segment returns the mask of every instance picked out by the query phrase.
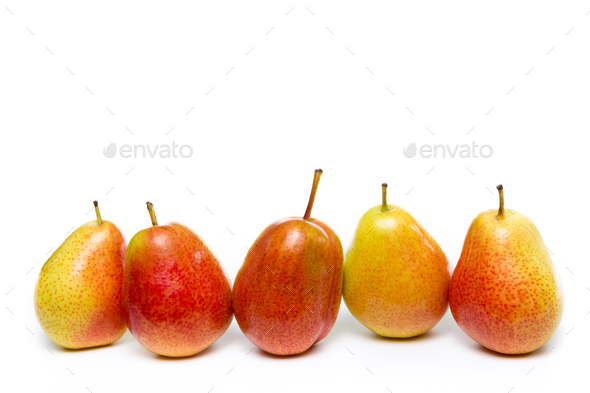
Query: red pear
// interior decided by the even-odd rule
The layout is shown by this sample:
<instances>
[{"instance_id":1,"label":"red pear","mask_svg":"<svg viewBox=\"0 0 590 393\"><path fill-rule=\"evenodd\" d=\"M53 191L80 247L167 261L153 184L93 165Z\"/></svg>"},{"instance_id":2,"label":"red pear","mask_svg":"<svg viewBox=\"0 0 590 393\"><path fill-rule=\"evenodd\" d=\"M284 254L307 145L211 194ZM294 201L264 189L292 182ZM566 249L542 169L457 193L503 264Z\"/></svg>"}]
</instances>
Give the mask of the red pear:
<instances>
[{"instance_id":1,"label":"red pear","mask_svg":"<svg viewBox=\"0 0 590 393\"><path fill-rule=\"evenodd\" d=\"M153 226L137 233L130 241L125 261L125 271L123 291L123 306L126 312L126 323L131 333L146 349L157 354L170 357L180 357L193 355L205 349L223 335L232 321L231 292L230 283L217 259L197 234L181 224L173 223L158 225L152 203L147 202Z\"/></svg>"},{"instance_id":2,"label":"red pear","mask_svg":"<svg viewBox=\"0 0 590 393\"><path fill-rule=\"evenodd\" d=\"M336 320L341 302L343 253L341 242L332 229L322 222L310 216L322 170L318 169L315 173L310 199L303 218L295 217L285 218L274 222L261 233L250 249L241 268L237 274L233 290L233 306L236 319L242 331L253 344L270 353L280 355L290 355L304 352L329 334Z\"/></svg>"}]
</instances>

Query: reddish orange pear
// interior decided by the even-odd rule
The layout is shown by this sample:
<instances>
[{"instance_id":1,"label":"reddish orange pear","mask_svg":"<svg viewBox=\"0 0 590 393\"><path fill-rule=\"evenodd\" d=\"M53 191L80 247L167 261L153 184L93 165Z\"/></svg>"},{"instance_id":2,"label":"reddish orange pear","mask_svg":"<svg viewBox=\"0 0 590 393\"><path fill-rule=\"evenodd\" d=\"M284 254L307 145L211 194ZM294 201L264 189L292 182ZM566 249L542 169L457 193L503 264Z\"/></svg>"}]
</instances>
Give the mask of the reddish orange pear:
<instances>
[{"instance_id":1,"label":"reddish orange pear","mask_svg":"<svg viewBox=\"0 0 590 393\"><path fill-rule=\"evenodd\" d=\"M500 205L499 210L488 210L477 216L472 223L466 236L461 255L451 279L449 298L452 314L461 329L474 340L490 350L507 354L522 354L536 350L550 339L559 325L563 311L563 295L559 278L548 251L535 225L527 218L514 210L505 211L503 187L499 184Z\"/></svg>"},{"instance_id":2,"label":"reddish orange pear","mask_svg":"<svg viewBox=\"0 0 590 393\"><path fill-rule=\"evenodd\" d=\"M126 257L123 299L127 325L130 331L140 344L153 353L170 357L181 357L193 355L205 349L222 336L232 321L231 292L230 283L216 258L199 236L186 227L177 223L158 225L153 205L149 202L147 204L153 226L137 233L130 241Z\"/></svg>"},{"instance_id":3,"label":"reddish orange pear","mask_svg":"<svg viewBox=\"0 0 590 393\"><path fill-rule=\"evenodd\" d=\"M42 267L34 293L35 310L39 323L49 338L60 346L73 349L99 346L112 343L119 339L126 331L124 318L121 308L121 296L123 281L123 268L126 246L126 242L118 228L111 222L102 220L98 207L98 202L94 201L97 220L88 222L77 228L51 256Z\"/></svg>"},{"instance_id":4,"label":"reddish orange pear","mask_svg":"<svg viewBox=\"0 0 590 393\"><path fill-rule=\"evenodd\" d=\"M318 169L315 173L310 199L303 218L291 217L275 221L262 232L251 247L236 278L233 290L233 306L237 322L248 339L258 347L272 354L283 355L297 354L305 351L328 335L336 320L341 302L343 254L341 242L332 229L322 222L310 216L322 170Z\"/></svg>"}]
</instances>

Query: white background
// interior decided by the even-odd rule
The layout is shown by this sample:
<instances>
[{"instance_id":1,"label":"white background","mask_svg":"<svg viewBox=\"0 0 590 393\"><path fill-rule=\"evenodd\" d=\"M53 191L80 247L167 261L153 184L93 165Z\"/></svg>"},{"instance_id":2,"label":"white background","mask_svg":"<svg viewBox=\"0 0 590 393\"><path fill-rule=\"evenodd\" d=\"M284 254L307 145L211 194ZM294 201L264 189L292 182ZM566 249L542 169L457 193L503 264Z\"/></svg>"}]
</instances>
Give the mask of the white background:
<instances>
[{"instance_id":1,"label":"white background","mask_svg":"<svg viewBox=\"0 0 590 393\"><path fill-rule=\"evenodd\" d=\"M256 391L260 392L355 391L523 392L587 390L590 311L590 263L588 253L588 145L590 90L590 3L586 1L553 2L387 1L301 3L278 1L219 1L207 6L186 1L154 2L6 1L0 9L0 128L2 132L2 253L1 291L2 383L14 391L81 392L169 391L202 392ZM481 348L458 328L449 312L430 333L412 340L379 339L355 320L343 306L333 334L302 355L280 358L253 348L234 322L224 336L198 356L176 360L156 356L141 347L128 333L111 347L76 351L62 350L46 337L34 317L32 296L36 278L44 261L72 229L93 218L92 200L99 199L103 218L117 224L127 239L151 224L144 202L153 201L160 222L184 222L206 239L233 279L254 239L272 220L304 213L315 167L324 169L313 214L333 227L348 250L356 222L367 209L380 203L380 183L389 182L389 201L408 210L440 244L454 268L470 221L480 212L497 206L496 184L504 183L507 206L528 216L538 227L561 275L566 297L564 318L553 338L540 350L525 356L502 356ZM105 158L101 152L109 143L159 145L173 142L194 147L191 159ZM494 151L492 158L405 158L401 150L412 142L422 145L490 144Z\"/></svg>"}]
</instances>

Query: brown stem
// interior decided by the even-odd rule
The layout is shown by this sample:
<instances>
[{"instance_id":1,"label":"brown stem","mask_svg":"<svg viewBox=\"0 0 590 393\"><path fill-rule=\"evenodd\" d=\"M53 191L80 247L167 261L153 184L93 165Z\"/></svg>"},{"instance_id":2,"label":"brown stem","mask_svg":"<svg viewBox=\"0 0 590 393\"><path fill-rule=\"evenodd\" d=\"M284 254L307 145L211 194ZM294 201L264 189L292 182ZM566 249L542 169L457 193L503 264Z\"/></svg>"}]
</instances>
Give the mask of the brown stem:
<instances>
[{"instance_id":1,"label":"brown stem","mask_svg":"<svg viewBox=\"0 0 590 393\"><path fill-rule=\"evenodd\" d=\"M387 183L383 183L382 186L382 207L381 212L386 212L388 211L387 206Z\"/></svg>"},{"instance_id":2,"label":"brown stem","mask_svg":"<svg viewBox=\"0 0 590 393\"><path fill-rule=\"evenodd\" d=\"M101 226L103 221L102 220L98 206L98 202L97 201L93 201L94 207L95 207L95 211L96 213L98 226Z\"/></svg>"},{"instance_id":3,"label":"brown stem","mask_svg":"<svg viewBox=\"0 0 590 393\"><path fill-rule=\"evenodd\" d=\"M309 200L303 219L310 221L311 212L314 202L320 178L323 172L322 169L317 169L315 171L313 183Z\"/></svg>"},{"instance_id":4,"label":"brown stem","mask_svg":"<svg viewBox=\"0 0 590 393\"><path fill-rule=\"evenodd\" d=\"M148 201L147 203L146 201L148 212L149 212L152 223L153 226L157 226L158 224L154 208L152 203Z\"/></svg>"},{"instance_id":5,"label":"brown stem","mask_svg":"<svg viewBox=\"0 0 590 393\"><path fill-rule=\"evenodd\" d=\"M505 218L504 215L504 196L503 187L501 184L496 187L499 192L499 198L500 202L497 217L499 220L503 220Z\"/></svg>"}]
</instances>

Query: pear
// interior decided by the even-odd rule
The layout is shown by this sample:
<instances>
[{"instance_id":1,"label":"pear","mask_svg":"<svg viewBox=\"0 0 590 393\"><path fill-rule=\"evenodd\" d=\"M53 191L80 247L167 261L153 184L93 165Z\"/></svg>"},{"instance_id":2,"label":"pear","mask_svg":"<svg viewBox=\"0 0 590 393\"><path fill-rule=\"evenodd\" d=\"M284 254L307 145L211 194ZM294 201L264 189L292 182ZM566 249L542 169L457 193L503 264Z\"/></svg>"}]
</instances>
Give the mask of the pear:
<instances>
[{"instance_id":1,"label":"pear","mask_svg":"<svg viewBox=\"0 0 590 393\"><path fill-rule=\"evenodd\" d=\"M267 352L278 355L291 355L303 352L329 335L336 320L341 302L343 251L339 238L329 226L317 219L311 218L311 212L322 171L318 168L315 172L311 194L304 217L291 217L278 220L269 225L257 238L247 253L245 260L236 277L233 292L233 304L236 320L241 330L252 343Z\"/></svg>"},{"instance_id":2,"label":"pear","mask_svg":"<svg viewBox=\"0 0 590 393\"><path fill-rule=\"evenodd\" d=\"M181 357L190 356L202 351L221 337L228 328L232 320L231 285L216 257L200 237L188 228L178 223L158 225L153 204L146 202L152 222L152 227L139 231L130 241L126 255L123 294L123 305L128 328L141 345L151 352L168 357Z\"/></svg>"},{"instance_id":3,"label":"pear","mask_svg":"<svg viewBox=\"0 0 590 393\"><path fill-rule=\"evenodd\" d=\"M35 289L34 296L35 313L43 330L52 341L63 347L73 349L106 345L117 341L126 331L124 316L121 307L121 295L123 282L124 262L126 247L125 239L117 227L109 221L103 221L98 208L98 202L94 201L97 220L88 222L77 228L49 258L41 269Z\"/></svg>"},{"instance_id":4,"label":"pear","mask_svg":"<svg viewBox=\"0 0 590 393\"><path fill-rule=\"evenodd\" d=\"M387 337L404 338L420 335L434 327L444 315L447 309L450 275L447 258L437 243L411 215L398 206L387 204L387 183L382 184L382 204L369 209L360 220L344 264L343 298L351 314L365 326L376 334Z\"/></svg>"},{"instance_id":5,"label":"pear","mask_svg":"<svg viewBox=\"0 0 590 393\"><path fill-rule=\"evenodd\" d=\"M500 204L499 210L494 209L483 212L474 219L467 233L460 258L452 276L449 299L452 314L460 328L471 338L488 349L505 354L524 354L538 349L550 339L558 327L563 313L564 301L559 277L539 232L533 223L523 215L513 210L505 211L503 185L498 185Z\"/></svg>"}]
</instances>

